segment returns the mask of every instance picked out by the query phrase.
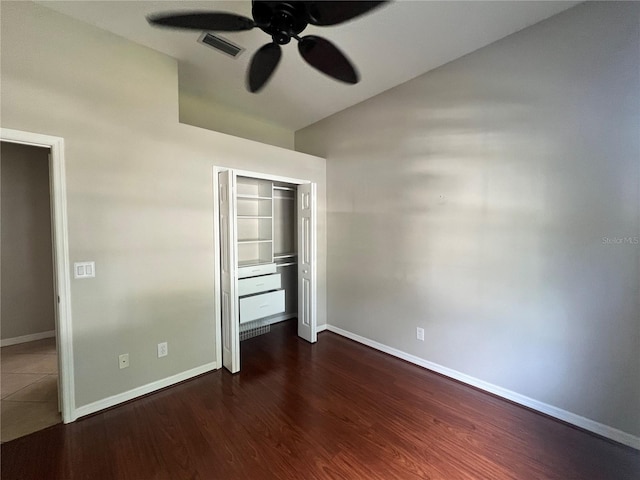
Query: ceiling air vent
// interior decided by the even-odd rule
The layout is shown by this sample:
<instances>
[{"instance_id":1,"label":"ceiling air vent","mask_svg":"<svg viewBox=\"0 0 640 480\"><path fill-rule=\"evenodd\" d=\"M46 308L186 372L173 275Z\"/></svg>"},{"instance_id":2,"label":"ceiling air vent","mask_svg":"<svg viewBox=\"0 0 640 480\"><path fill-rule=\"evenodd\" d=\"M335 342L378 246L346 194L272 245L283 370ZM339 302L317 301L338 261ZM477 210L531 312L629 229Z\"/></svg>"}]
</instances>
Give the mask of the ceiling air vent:
<instances>
[{"instance_id":1,"label":"ceiling air vent","mask_svg":"<svg viewBox=\"0 0 640 480\"><path fill-rule=\"evenodd\" d=\"M234 58L238 57L244 49L224 38L220 36L205 32L200 37L198 41L211 47L225 54Z\"/></svg>"}]
</instances>

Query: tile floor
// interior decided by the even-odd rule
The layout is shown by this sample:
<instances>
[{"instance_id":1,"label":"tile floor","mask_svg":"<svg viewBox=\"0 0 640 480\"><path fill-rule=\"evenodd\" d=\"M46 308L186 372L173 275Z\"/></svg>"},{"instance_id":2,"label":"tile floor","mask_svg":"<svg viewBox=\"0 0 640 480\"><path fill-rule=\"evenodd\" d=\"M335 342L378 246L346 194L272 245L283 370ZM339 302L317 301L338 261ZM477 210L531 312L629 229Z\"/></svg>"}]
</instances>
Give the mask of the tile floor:
<instances>
[{"instance_id":1,"label":"tile floor","mask_svg":"<svg viewBox=\"0 0 640 480\"><path fill-rule=\"evenodd\" d=\"M0 439L3 443L61 422L61 417L58 411L57 382L58 374L55 338L41 340L0 348L0 407Z\"/></svg>"}]
</instances>

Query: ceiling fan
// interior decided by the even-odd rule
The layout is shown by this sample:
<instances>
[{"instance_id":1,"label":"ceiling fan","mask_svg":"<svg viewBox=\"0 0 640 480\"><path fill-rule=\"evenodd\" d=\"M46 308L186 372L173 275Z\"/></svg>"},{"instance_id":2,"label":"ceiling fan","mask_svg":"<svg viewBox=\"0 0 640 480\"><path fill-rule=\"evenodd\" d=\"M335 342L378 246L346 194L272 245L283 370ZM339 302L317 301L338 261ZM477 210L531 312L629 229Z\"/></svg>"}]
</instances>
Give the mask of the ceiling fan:
<instances>
[{"instance_id":1,"label":"ceiling fan","mask_svg":"<svg viewBox=\"0 0 640 480\"><path fill-rule=\"evenodd\" d=\"M301 1L276 1L252 0L252 13L253 19L232 13L211 11L205 11L157 14L146 17L149 23L154 26L203 31L222 31L229 32L250 30L257 27L272 37L272 41L256 51L251 60L247 75L247 89L255 94L263 88L274 72L282 55L281 46L289 43L292 38L298 41L298 50L307 63L321 72L337 80L350 84L358 84L359 76L355 67L339 49L326 39L314 35L298 36L310 24L322 27L340 24L366 14L387 1L325 1L321 0Z\"/></svg>"}]
</instances>

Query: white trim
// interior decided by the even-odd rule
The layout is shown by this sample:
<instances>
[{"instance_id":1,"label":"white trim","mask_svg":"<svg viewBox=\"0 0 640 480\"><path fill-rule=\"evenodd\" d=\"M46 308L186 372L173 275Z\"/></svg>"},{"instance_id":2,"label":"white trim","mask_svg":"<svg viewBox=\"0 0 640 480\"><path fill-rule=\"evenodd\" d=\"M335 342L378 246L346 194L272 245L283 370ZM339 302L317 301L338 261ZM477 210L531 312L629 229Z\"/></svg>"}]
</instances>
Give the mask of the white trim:
<instances>
[{"instance_id":1,"label":"white trim","mask_svg":"<svg viewBox=\"0 0 640 480\"><path fill-rule=\"evenodd\" d=\"M288 314L284 313L280 313L282 314L277 314L271 317L267 317L267 318L262 320L267 320L268 324L272 325L288 320L298 317L297 313L290 313Z\"/></svg>"},{"instance_id":2,"label":"white trim","mask_svg":"<svg viewBox=\"0 0 640 480\"><path fill-rule=\"evenodd\" d=\"M38 333L25 335L16 337L8 338L0 340L0 347L10 346L13 345L30 342L43 339L55 337L55 329L50 331L40 332Z\"/></svg>"},{"instance_id":3,"label":"white trim","mask_svg":"<svg viewBox=\"0 0 640 480\"><path fill-rule=\"evenodd\" d=\"M221 250L220 245L220 232L219 221L220 217L219 206L219 173L228 169L227 168L213 167L213 228L214 267L213 290L214 296L214 319L215 343L215 356L217 365L222 365L222 354L221 307L221 284L220 277L221 273L220 254Z\"/></svg>"},{"instance_id":4,"label":"white trim","mask_svg":"<svg viewBox=\"0 0 640 480\"><path fill-rule=\"evenodd\" d=\"M559 408L503 388L457 371L426 360L334 326L326 325L327 330L393 356L475 387L532 409L607 438L636 449L640 451L640 437L636 436Z\"/></svg>"},{"instance_id":5,"label":"white trim","mask_svg":"<svg viewBox=\"0 0 640 480\"><path fill-rule=\"evenodd\" d=\"M235 169L234 170L237 176L241 176L255 178L265 180L287 183L294 184L305 184L312 183L311 181L307 180L298 179L276 175L250 171ZM222 169L226 171L226 168Z\"/></svg>"},{"instance_id":6,"label":"white trim","mask_svg":"<svg viewBox=\"0 0 640 480\"><path fill-rule=\"evenodd\" d=\"M174 375L127 391L122 393L111 396L80 407L75 410L76 419L117 405L164 388L217 369L217 362L212 362Z\"/></svg>"},{"instance_id":7,"label":"white trim","mask_svg":"<svg viewBox=\"0 0 640 480\"><path fill-rule=\"evenodd\" d=\"M66 200L66 182L64 148L64 138L29 132L0 128L0 140L10 142L50 148L50 178L51 190L53 243L55 270L54 284L59 298L57 313L57 337L59 374L61 390L60 394L62 419L65 424L75 420L74 372L73 359L72 322L70 290L69 251Z\"/></svg>"},{"instance_id":8,"label":"white trim","mask_svg":"<svg viewBox=\"0 0 640 480\"><path fill-rule=\"evenodd\" d=\"M324 325L317 326L316 330L318 334L319 333L322 332L328 329L328 325L326 324L322 324Z\"/></svg>"}]
</instances>

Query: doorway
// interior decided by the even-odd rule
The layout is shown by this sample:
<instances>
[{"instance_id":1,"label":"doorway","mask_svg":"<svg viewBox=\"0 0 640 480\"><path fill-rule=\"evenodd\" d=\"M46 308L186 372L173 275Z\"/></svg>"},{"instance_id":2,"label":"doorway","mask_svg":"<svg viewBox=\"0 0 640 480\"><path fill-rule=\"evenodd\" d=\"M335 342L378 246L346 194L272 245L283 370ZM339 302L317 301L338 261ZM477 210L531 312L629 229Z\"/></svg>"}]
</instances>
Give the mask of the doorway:
<instances>
[{"instance_id":1,"label":"doorway","mask_svg":"<svg viewBox=\"0 0 640 480\"><path fill-rule=\"evenodd\" d=\"M296 317L298 336L311 343L316 342L316 188L313 182L266 174L214 167L214 189L219 200L214 205L214 230L215 248L220 254L214 266L217 281L216 294L216 331L218 340L217 361L232 373L240 371L240 340L249 338L255 333L268 333L270 324Z\"/></svg>"},{"instance_id":2,"label":"doorway","mask_svg":"<svg viewBox=\"0 0 640 480\"><path fill-rule=\"evenodd\" d=\"M0 405L1 442L6 442L60 422L56 344L54 276L50 197L49 148L3 142L0 146L1 237L0 241L1 263L1 303L0 330L2 391Z\"/></svg>"},{"instance_id":3,"label":"doorway","mask_svg":"<svg viewBox=\"0 0 640 480\"><path fill-rule=\"evenodd\" d=\"M2 306L0 320L2 343L2 401L41 402L55 404L55 421L71 422L76 419L73 392L73 353L71 339L70 284L69 259L64 158L64 140L58 137L2 128L0 134L3 161L14 150L39 152L44 166L40 200L36 201L24 192L17 197L28 206L47 202L47 207L39 212L43 221L37 222L26 215L12 215L18 218L16 229L26 229L19 254L5 264L6 248L0 243L2 257ZM18 330L28 325L8 326L13 317L22 315L23 321L30 312L26 307L36 303L48 308L49 323L34 328L30 323L31 331ZM6 240L5 234L10 233L8 208L16 208L16 199L7 202L2 198L2 241ZM25 288L25 282L42 283L47 279L50 289L46 292L35 293ZM46 421L43 414L35 429L44 428ZM48 240L48 247L37 247L35 242ZM48 224L48 231L44 233L38 230L43 222ZM11 190L2 185L2 196ZM2 428L8 426L7 419L2 417ZM0 177L10 172L2 167ZM19 280L21 274L29 274L26 280ZM7 405L2 410L2 416L10 410ZM38 414L28 416L34 422ZM15 421L18 416L12 413L11 418ZM37 249L42 256L33 255ZM5 374L11 374L12 383ZM36 360L35 365L28 360ZM50 321L53 314L53 326Z\"/></svg>"}]
</instances>

